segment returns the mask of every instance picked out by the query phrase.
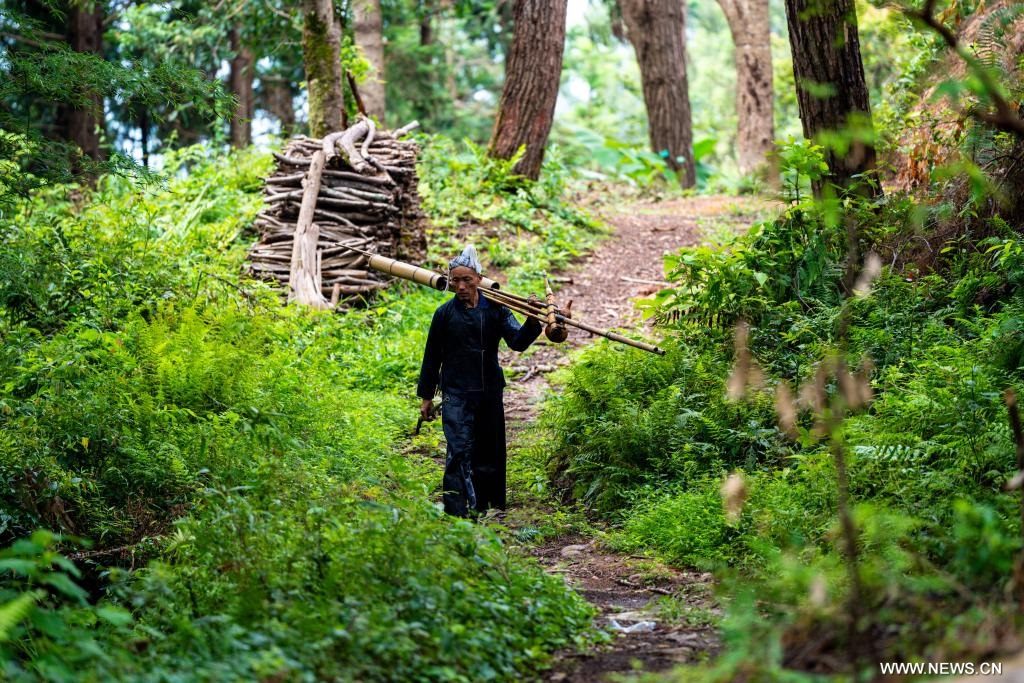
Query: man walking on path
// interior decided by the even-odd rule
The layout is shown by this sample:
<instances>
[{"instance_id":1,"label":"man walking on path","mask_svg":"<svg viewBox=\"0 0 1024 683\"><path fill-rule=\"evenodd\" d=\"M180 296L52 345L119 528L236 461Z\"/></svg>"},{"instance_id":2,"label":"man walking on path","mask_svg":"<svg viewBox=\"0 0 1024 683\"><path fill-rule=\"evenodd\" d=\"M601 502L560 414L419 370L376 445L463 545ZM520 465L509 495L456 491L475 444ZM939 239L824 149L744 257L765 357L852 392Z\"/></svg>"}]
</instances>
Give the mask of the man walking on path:
<instances>
[{"instance_id":1,"label":"man walking on path","mask_svg":"<svg viewBox=\"0 0 1024 683\"><path fill-rule=\"evenodd\" d=\"M471 509L482 512L490 508L505 508L506 447L503 400L504 376L496 355L501 338L513 350L522 352L541 334L541 324L531 317L521 326L509 309L485 298L479 291L482 270L473 246L469 246L449 264L449 285L456 295L435 311L427 338L417 391L421 400L421 416L426 420L432 419L432 400L439 385L442 392L442 424L447 444L447 452L443 483L444 510L450 514L465 518Z\"/></svg>"}]
</instances>

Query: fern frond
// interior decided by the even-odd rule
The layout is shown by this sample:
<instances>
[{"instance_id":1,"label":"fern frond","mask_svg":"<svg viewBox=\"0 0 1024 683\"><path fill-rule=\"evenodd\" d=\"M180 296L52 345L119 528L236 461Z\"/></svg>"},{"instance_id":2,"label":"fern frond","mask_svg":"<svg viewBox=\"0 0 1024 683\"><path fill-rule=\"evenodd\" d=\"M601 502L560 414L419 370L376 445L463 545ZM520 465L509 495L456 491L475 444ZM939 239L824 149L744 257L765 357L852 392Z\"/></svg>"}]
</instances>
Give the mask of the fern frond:
<instances>
[{"instance_id":1,"label":"fern frond","mask_svg":"<svg viewBox=\"0 0 1024 683\"><path fill-rule=\"evenodd\" d=\"M12 600L0 606L0 642L6 642L10 636L11 631L22 621L26 618L38 599L42 596L42 591L31 591L21 594Z\"/></svg>"}]
</instances>

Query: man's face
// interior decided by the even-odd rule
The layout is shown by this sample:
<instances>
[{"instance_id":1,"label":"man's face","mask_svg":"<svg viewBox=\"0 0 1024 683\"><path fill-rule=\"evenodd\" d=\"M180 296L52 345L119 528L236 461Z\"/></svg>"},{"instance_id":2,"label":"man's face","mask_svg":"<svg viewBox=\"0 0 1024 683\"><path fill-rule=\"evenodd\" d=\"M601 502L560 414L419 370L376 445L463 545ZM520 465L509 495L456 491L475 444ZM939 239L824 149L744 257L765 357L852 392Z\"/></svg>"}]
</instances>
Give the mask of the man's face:
<instances>
[{"instance_id":1,"label":"man's face","mask_svg":"<svg viewBox=\"0 0 1024 683\"><path fill-rule=\"evenodd\" d=\"M455 292L459 300L465 302L472 302L475 296L482 277L469 267L459 266L451 270L449 280L450 285Z\"/></svg>"}]
</instances>

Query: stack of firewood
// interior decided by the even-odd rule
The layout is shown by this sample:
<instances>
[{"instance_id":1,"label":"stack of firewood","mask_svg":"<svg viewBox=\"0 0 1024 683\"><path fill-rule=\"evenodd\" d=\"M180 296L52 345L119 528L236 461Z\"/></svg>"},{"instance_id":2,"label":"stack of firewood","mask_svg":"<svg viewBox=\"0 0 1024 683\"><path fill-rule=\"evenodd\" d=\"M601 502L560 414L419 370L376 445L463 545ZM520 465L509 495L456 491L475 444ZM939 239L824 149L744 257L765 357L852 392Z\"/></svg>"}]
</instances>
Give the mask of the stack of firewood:
<instances>
[{"instance_id":1,"label":"stack of firewood","mask_svg":"<svg viewBox=\"0 0 1024 683\"><path fill-rule=\"evenodd\" d=\"M367 267L367 257L347 247L394 257L421 257L424 243L424 217L420 210L415 165L419 146L412 140L402 139L416 124L393 131L376 130L371 120L361 119L355 125L319 140L303 136L291 140L276 158L276 171L265 180L265 204L255 223L262 237L249 253L249 266L254 276L279 283L288 289L290 299L323 308L336 304L340 297L365 294L387 286L387 278Z\"/></svg>"}]
</instances>

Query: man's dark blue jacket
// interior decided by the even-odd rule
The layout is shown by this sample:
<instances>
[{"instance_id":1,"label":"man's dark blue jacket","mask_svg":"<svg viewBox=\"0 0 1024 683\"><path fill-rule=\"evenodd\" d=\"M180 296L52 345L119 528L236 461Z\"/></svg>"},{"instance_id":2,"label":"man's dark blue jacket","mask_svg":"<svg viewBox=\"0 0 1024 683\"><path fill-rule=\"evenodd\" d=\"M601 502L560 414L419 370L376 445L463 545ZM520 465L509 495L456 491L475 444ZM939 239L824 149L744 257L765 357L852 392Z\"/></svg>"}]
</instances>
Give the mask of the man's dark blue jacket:
<instances>
[{"instance_id":1,"label":"man's dark blue jacket","mask_svg":"<svg viewBox=\"0 0 1024 683\"><path fill-rule=\"evenodd\" d=\"M455 296L436 310L428 334L417 391L417 395L423 399L432 399L439 384L443 392L466 394L473 392L500 392L505 385L504 375L499 365L497 355L499 343L502 337L513 351L523 351L538 337L542 329L539 322L530 317L522 327L508 308L490 301L481 295L476 308L469 308Z\"/></svg>"}]
</instances>

